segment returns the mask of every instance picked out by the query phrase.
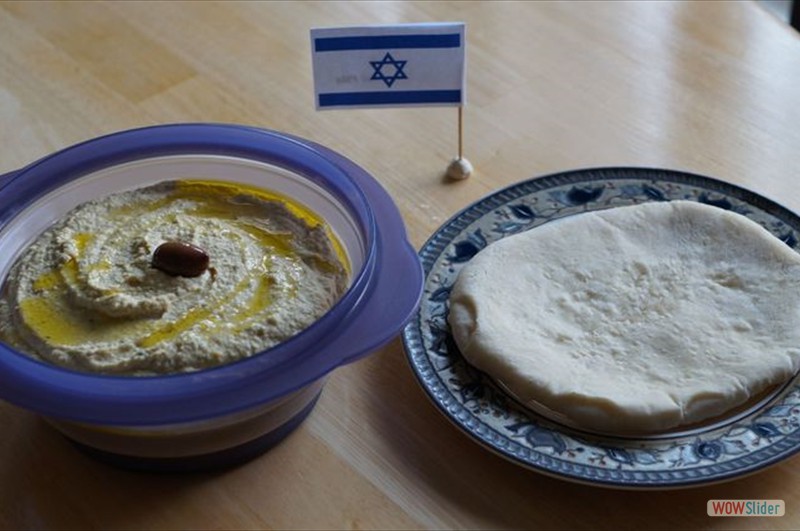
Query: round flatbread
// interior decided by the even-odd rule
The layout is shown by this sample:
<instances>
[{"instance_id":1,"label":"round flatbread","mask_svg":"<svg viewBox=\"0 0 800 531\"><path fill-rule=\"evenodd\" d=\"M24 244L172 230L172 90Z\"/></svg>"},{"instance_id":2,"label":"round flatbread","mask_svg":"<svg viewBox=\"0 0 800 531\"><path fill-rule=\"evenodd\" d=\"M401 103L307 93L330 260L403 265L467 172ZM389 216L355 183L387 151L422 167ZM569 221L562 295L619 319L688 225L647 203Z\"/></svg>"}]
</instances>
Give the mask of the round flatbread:
<instances>
[{"instance_id":1,"label":"round flatbread","mask_svg":"<svg viewBox=\"0 0 800 531\"><path fill-rule=\"evenodd\" d=\"M660 431L718 416L778 383L788 380L800 368L800 255L756 223L739 214L687 200L616 208L571 216L492 243L465 265L452 288L448 319L457 345L469 363L490 375L528 407L547 410L565 422L586 429L611 433Z\"/></svg>"}]
</instances>

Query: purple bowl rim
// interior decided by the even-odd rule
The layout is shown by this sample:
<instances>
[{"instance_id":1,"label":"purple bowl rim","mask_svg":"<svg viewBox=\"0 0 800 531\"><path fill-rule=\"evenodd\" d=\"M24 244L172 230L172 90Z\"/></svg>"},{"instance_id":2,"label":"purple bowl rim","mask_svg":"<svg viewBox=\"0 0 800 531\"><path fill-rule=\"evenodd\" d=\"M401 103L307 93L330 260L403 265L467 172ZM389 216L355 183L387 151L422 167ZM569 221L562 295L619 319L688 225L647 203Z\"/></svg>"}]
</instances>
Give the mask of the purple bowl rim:
<instances>
[{"instance_id":1,"label":"purple bowl rim","mask_svg":"<svg viewBox=\"0 0 800 531\"><path fill-rule=\"evenodd\" d=\"M22 396L1 396L15 404L52 416L77 419L90 416L94 422L116 423L119 414L83 414L72 411L76 408L62 402L54 409L51 399L66 400L71 398L77 403L85 403L89 398L107 401L100 409L118 405L120 401L135 402L138 409L150 409L149 415L140 410L136 423L175 422L177 416L159 404L159 411L152 411L152 407L161 397L153 393L166 393L171 400L216 400L218 392L233 385L251 385L264 378L264 373L278 371L303 361L303 348L311 341L324 340L340 321L352 313L368 289L376 259L376 220L363 189L346 173L355 169L372 179L365 171L347 159L349 169L345 170L312 142L280 132L243 125L198 123L158 125L117 132L84 141L42 158L21 169L0 187L0 201L31 174L40 179L54 174L56 169L67 166L70 170L60 174L57 184L32 195L30 201L16 203L12 212L0 211L0 223L11 218L33 200L67 182L101 169L137 160L173 155L223 155L270 163L303 176L322 186L352 213L361 214L356 219L363 231L366 248L365 262L348 290L327 313L303 331L274 347L238 361L195 372L150 376L105 375L71 370L36 360L0 344L0 383L8 377L26 377L27 392ZM365 210L361 212L356 209L352 198L342 193L341 184L328 181L332 174L344 179ZM307 377L293 385L284 385L281 393L265 394L261 401L267 402L310 383ZM319 369L318 378L336 367L340 360L331 360L330 364ZM295 151L303 160L295 158L278 149ZM57 390L53 390L51 378L57 378L61 384ZM240 407L231 404L227 412L231 413L253 404ZM319 165L334 173L326 175L317 170ZM7 374L9 360L14 366L14 374ZM114 147L113 152L96 149ZM275 358L266 363L260 361L268 357ZM81 395L69 397L70 392ZM102 384L103 389L92 389Z\"/></svg>"}]
</instances>

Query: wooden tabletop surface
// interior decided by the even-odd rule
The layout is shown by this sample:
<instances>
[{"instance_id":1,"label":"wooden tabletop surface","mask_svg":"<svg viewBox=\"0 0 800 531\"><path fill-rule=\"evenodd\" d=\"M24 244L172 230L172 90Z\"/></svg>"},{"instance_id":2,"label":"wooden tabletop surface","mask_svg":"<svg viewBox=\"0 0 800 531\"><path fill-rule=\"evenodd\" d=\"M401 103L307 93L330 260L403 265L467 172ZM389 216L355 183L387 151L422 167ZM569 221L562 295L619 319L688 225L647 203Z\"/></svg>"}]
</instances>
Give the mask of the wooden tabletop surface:
<instances>
[{"instance_id":1,"label":"wooden tabletop surface","mask_svg":"<svg viewBox=\"0 0 800 531\"><path fill-rule=\"evenodd\" d=\"M412 243L418 248L450 215L493 190L530 177L568 169L603 166L646 166L687 170L743 185L800 213L800 37L753 2L440 2L226 2L2 3L0 11L0 174L71 144L117 130L171 122L222 122L256 125L302 136L331 147L365 167L391 193L404 216ZM523 528L537 529L800 528L800 456L755 475L723 484L676 491L626 492L578 485L526 470L487 451L459 431L428 400L409 367L399 338L366 359L334 371L312 416L281 445L249 464L221 473L185 476L140 474L110 468L79 453L35 415L0 403L0 528L102 529ZM414 22L464 21L467 25L467 86L464 149L477 171L471 179L450 183L441 176L457 147L455 108L376 109L317 112L313 105L309 37L311 27ZM709 518L705 502L710 499L784 499L787 515L780 518Z\"/></svg>"}]
</instances>

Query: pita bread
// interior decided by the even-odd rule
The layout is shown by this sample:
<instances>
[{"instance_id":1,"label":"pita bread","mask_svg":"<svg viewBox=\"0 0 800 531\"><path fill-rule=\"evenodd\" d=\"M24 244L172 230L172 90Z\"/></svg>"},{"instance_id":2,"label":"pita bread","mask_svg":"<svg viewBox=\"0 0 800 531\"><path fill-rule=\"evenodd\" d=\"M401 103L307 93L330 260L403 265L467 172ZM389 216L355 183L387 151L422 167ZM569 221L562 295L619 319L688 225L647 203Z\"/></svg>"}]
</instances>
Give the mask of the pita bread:
<instances>
[{"instance_id":1,"label":"pita bread","mask_svg":"<svg viewBox=\"0 0 800 531\"><path fill-rule=\"evenodd\" d=\"M655 432L697 422L723 414L778 383L787 381L800 368L800 255L756 223L739 214L686 200L666 203L649 203L576 215L497 241L480 252L462 269L451 292L449 319L454 340L469 363L493 377L528 407L548 411L568 424L600 432Z\"/></svg>"}]
</instances>

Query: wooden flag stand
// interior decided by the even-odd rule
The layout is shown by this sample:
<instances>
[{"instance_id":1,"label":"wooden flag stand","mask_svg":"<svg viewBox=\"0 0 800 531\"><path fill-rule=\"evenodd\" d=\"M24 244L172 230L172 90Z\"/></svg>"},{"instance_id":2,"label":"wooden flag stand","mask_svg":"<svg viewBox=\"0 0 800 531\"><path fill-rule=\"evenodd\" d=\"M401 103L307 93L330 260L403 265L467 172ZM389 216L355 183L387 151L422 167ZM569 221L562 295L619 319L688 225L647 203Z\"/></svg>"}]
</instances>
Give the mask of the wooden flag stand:
<instances>
[{"instance_id":1,"label":"wooden flag stand","mask_svg":"<svg viewBox=\"0 0 800 531\"><path fill-rule=\"evenodd\" d=\"M468 178L473 172L473 166L468 160L463 157L463 105L458 105L458 156L451 161L446 171L446 174L449 178L461 180Z\"/></svg>"}]
</instances>

